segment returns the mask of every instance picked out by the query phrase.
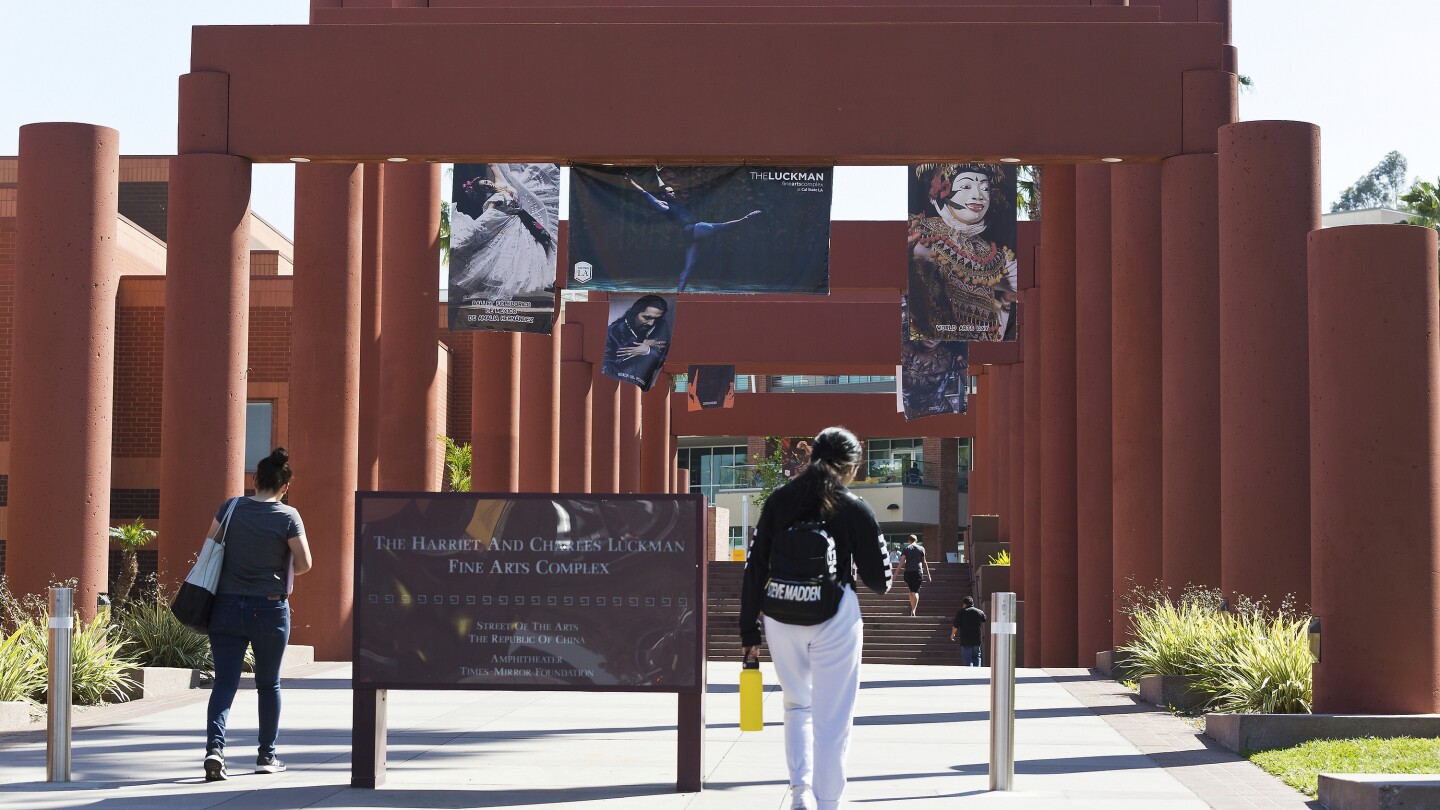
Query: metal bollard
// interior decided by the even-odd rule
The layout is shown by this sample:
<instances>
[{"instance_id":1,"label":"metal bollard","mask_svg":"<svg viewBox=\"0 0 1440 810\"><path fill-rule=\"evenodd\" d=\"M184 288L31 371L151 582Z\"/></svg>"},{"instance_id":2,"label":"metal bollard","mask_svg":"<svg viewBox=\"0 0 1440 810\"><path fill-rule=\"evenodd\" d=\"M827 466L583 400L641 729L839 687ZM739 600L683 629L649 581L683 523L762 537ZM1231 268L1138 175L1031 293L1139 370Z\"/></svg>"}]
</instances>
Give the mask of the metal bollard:
<instances>
[{"instance_id":1,"label":"metal bollard","mask_svg":"<svg viewBox=\"0 0 1440 810\"><path fill-rule=\"evenodd\" d=\"M73 601L74 589L51 587L49 592L47 718L47 782L71 782L71 744L74 610Z\"/></svg>"},{"instance_id":2,"label":"metal bollard","mask_svg":"<svg viewBox=\"0 0 1440 810\"><path fill-rule=\"evenodd\" d=\"M1015 640L1017 636L1016 593L1005 592L992 594L990 625L992 636L989 789L993 791L1013 791L1014 767L1015 676Z\"/></svg>"}]
</instances>

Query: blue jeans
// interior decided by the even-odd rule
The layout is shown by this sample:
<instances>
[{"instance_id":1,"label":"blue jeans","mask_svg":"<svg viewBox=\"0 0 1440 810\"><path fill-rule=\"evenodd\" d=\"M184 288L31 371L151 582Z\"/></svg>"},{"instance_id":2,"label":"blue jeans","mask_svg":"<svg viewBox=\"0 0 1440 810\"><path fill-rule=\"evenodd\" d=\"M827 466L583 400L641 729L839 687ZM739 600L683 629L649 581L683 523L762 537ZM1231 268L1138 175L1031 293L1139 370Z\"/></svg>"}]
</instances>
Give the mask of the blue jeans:
<instances>
[{"instance_id":1,"label":"blue jeans","mask_svg":"<svg viewBox=\"0 0 1440 810\"><path fill-rule=\"evenodd\" d=\"M259 731L259 756L274 755L280 709L280 668L290 632L290 612L287 599L273 600L265 597L221 594L216 596L208 629L215 669L215 678L208 705L207 724L207 751L223 752L228 715L238 688L246 648L253 645L255 660L255 679L258 696Z\"/></svg>"},{"instance_id":2,"label":"blue jeans","mask_svg":"<svg viewBox=\"0 0 1440 810\"><path fill-rule=\"evenodd\" d=\"M981 657L982 647L978 645L976 646L969 646L961 645L962 666L977 667L982 666Z\"/></svg>"}]
</instances>

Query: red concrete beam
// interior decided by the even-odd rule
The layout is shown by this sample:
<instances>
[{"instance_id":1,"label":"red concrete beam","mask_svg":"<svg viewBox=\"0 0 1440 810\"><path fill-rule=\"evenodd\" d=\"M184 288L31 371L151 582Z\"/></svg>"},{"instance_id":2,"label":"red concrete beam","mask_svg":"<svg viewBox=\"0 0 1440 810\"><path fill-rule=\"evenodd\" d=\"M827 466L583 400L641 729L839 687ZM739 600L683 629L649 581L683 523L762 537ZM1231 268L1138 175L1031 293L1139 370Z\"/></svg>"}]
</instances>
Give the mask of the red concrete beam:
<instances>
[{"instance_id":1,"label":"red concrete beam","mask_svg":"<svg viewBox=\"0 0 1440 810\"><path fill-rule=\"evenodd\" d=\"M328 160L373 160L393 156L474 163L502 159L649 160L672 163L752 160L900 164L965 155L982 160L1013 156L1029 162L1114 157L1151 160L1181 152L1184 72L1220 69L1222 26L1212 23L921 23L800 24L594 24L230 26L194 28L191 69L229 74L229 150L259 161L280 161L296 155ZM915 79L933 73L933 54L951 52L958 40L967 42L966 85L986 88L991 97L1025 100L1006 115L975 116L970 106L935 104L933 84ZM487 64L529 65L524 82L492 82L484 104L457 104L444 77L473 73L476 42L484 42ZM495 110L526 110L524 125L496 126ZM684 126L657 126L653 109L658 98L667 118ZM896 126L896 121L912 121L923 109L925 127ZM535 87L546 88L546 104L534 104ZM666 55L657 63L655 46L662 41ZM565 54L563 59L535 59L545 53Z\"/></svg>"},{"instance_id":2,"label":"red concrete beam","mask_svg":"<svg viewBox=\"0 0 1440 810\"><path fill-rule=\"evenodd\" d=\"M975 0L971 3L953 3L950 7L911 5L915 0L903 0L894 4L870 2L866 5L827 5L806 0L803 5L788 6L769 4L769 0L758 0L753 4L728 2L724 5L692 6L639 5L635 6L587 5L568 0L555 5L542 3L501 7L459 4L447 7L409 8L329 8L312 12L312 24L429 24L436 25L526 23L724 23L747 22L773 24L796 23L921 22L1160 22L1159 8L1139 6L1090 6L1090 0L1069 0L1070 6L1059 0L1030 0L1031 4L1009 0L1008 6L999 6L995 0Z\"/></svg>"},{"instance_id":3,"label":"red concrete beam","mask_svg":"<svg viewBox=\"0 0 1440 810\"><path fill-rule=\"evenodd\" d=\"M973 414L935 416L906 422L903 415L896 412L896 396L890 393L874 394L764 394L742 393L736 395L734 408L689 412L684 394L671 394L670 433L677 436L704 435L761 436L766 435L811 436L828 425L843 425L859 436L912 437L974 437L976 424Z\"/></svg>"}]
</instances>

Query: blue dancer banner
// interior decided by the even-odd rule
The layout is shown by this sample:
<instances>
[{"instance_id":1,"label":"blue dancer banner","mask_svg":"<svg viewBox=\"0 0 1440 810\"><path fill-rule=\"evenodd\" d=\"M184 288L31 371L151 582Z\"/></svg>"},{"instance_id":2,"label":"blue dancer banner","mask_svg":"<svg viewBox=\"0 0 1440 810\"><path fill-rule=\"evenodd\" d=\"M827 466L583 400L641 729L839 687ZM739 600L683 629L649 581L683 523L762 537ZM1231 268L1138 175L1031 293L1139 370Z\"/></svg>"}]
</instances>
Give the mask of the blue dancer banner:
<instances>
[{"instance_id":1,"label":"blue dancer banner","mask_svg":"<svg viewBox=\"0 0 1440 810\"><path fill-rule=\"evenodd\" d=\"M575 166L571 173L568 289L581 290L736 293L828 294L828 255L833 170L827 167L617 167Z\"/></svg>"}]
</instances>

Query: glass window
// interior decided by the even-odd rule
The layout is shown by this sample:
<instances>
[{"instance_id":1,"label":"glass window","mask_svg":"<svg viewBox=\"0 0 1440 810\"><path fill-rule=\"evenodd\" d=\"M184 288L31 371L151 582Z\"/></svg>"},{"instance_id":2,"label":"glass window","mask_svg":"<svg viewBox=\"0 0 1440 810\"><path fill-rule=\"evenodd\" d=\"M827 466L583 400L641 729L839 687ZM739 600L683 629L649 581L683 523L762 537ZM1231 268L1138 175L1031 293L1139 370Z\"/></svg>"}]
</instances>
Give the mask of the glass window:
<instances>
[{"instance_id":1,"label":"glass window","mask_svg":"<svg viewBox=\"0 0 1440 810\"><path fill-rule=\"evenodd\" d=\"M273 448L273 401L252 401L246 403L245 454L245 472L255 472L259 460L268 456Z\"/></svg>"}]
</instances>

